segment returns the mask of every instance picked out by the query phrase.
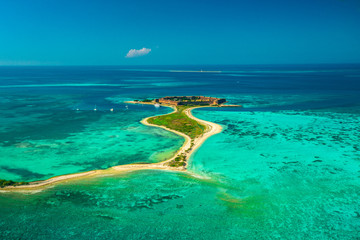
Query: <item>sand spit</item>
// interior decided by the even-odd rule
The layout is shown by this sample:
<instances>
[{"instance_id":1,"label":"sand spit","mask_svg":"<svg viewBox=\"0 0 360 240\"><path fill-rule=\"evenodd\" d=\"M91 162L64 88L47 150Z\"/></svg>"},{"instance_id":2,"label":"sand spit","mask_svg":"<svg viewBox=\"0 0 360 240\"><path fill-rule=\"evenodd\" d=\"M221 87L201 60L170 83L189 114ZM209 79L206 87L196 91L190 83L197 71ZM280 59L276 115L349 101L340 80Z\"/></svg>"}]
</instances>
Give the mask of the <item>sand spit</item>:
<instances>
[{"instance_id":1,"label":"sand spit","mask_svg":"<svg viewBox=\"0 0 360 240\"><path fill-rule=\"evenodd\" d=\"M141 170L163 170L172 171L185 172L188 164L188 160L193 153L198 149L207 138L222 131L222 127L220 125L196 118L191 114L191 110L202 107L201 105L197 107L189 108L184 111L187 116L201 123L206 126L205 133L199 137L193 140L193 146L191 147L191 138L183 133L161 126L151 124L146 121L151 117L143 119L141 123L148 126L159 127L179 135L185 138L185 141L182 147L171 158L159 163L139 164L131 164L115 166L104 170L96 170L80 173L57 176L46 180L31 182L27 185L11 186L0 188L0 192L19 192L38 191L57 183L69 181L77 179L87 178L106 175L110 173L113 174ZM168 165L170 161L174 160L179 154L184 154L186 157L186 165L182 167L171 167ZM175 111L168 114L176 112L177 108L170 106L165 107L172 107ZM145 103L129 102L127 103L141 104ZM191 151L187 151L190 147Z\"/></svg>"}]
</instances>

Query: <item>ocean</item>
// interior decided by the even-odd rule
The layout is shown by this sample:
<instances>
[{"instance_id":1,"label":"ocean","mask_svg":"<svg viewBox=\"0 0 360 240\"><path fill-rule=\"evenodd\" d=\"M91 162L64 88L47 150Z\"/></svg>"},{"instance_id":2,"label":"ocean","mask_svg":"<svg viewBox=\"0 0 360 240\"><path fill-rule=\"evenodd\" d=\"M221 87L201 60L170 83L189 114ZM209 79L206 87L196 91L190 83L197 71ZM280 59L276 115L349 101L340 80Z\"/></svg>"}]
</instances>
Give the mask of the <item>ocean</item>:
<instances>
[{"instance_id":1,"label":"ocean","mask_svg":"<svg viewBox=\"0 0 360 240\"><path fill-rule=\"evenodd\" d=\"M241 104L244 108L207 108L193 110L194 117L221 124L223 132L210 138L191 156L188 173L148 170L89 178L61 183L39 192L27 193L0 192L0 239L356 239L360 238L360 84L360 65L337 65L161 66L88 66L0 67L0 179L19 181L35 181L65 174L108 168L112 166L133 163L159 162L171 156L184 142L183 138L165 130L141 125L140 120L146 117L171 112L169 108L123 103L129 100L176 95L199 95L226 98L230 104Z\"/></svg>"}]
</instances>

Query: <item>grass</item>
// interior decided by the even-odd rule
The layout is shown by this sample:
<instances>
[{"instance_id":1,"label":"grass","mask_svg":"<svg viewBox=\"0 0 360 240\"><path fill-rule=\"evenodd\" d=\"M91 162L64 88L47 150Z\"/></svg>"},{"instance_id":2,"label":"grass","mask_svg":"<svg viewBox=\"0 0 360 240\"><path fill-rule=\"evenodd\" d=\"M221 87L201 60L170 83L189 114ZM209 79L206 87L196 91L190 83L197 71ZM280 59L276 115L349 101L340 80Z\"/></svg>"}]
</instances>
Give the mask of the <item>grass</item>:
<instances>
[{"instance_id":1,"label":"grass","mask_svg":"<svg viewBox=\"0 0 360 240\"><path fill-rule=\"evenodd\" d=\"M186 156L182 154L183 155L179 155L173 160L169 163L169 166L174 167L178 167L185 166L186 164Z\"/></svg>"},{"instance_id":2,"label":"grass","mask_svg":"<svg viewBox=\"0 0 360 240\"><path fill-rule=\"evenodd\" d=\"M204 133L206 127L205 126L190 118L183 111L194 106L177 106L177 112L171 114L153 117L148 119L148 122L155 125L164 126L170 129L178 131L187 135L192 139L194 139L200 136Z\"/></svg>"},{"instance_id":3,"label":"grass","mask_svg":"<svg viewBox=\"0 0 360 240\"><path fill-rule=\"evenodd\" d=\"M0 179L0 188L2 188L8 186L15 186L24 185L28 185L28 182L16 182L9 180Z\"/></svg>"},{"instance_id":4,"label":"grass","mask_svg":"<svg viewBox=\"0 0 360 240\"><path fill-rule=\"evenodd\" d=\"M190 152L194 145L194 139L201 136L205 132L206 126L190 118L185 114L185 110L194 106L189 105L187 106L176 106L177 112L166 115L152 117L148 119L148 123L160 126L164 126L170 129L183 133L187 135L191 138L191 146L185 151L186 153L178 154L174 159L167 164L172 167L181 167L186 166L186 154Z\"/></svg>"}]
</instances>

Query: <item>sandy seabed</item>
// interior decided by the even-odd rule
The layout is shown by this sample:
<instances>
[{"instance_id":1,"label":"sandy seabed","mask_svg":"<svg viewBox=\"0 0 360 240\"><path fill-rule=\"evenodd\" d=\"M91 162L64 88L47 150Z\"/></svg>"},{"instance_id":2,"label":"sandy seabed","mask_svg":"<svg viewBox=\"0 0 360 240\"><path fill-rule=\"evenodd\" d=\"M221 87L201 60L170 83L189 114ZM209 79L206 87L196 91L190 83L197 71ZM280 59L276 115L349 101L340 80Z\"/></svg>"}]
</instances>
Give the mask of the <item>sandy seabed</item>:
<instances>
[{"instance_id":1,"label":"sandy seabed","mask_svg":"<svg viewBox=\"0 0 360 240\"><path fill-rule=\"evenodd\" d=\"M108 169L102 170L94 170L86 172L63 175L54 177L46 180L40 181L31 182L27 185L13 186L3 187L0 191L20 191L37 191L47 186L66 181L104 175L113 174L132 171L143 170L161 170L185 172L187 168L188 164L188 160L193 153L203 144L205 140L211 136L221 132L223 128L218 124L199 119L192 115L191 111L196 108L201 108L199 107L194 107L185 110L185 114L190 118L206 126L205 133L199 137L193 140L193 147L191 148L191 138L183 133L161 126L151 124L147 121L150 117L144 119L140 122L145 125L155 127L159 127L172 132L181 136L185 138L185 141L181 148L175 153L173 157L164 161L158 163L140 164L132 164L120 165L112 167ZM186 165L182 167L172 167L167 164L176 158L180 154L184 154L186 157ZM174 107L174 112L168 113L171 114L178 110ZM187 152L190 148L192 150ZM128 102L131 103L136 103L134 102Z\"/></svg>"}]
</instances>

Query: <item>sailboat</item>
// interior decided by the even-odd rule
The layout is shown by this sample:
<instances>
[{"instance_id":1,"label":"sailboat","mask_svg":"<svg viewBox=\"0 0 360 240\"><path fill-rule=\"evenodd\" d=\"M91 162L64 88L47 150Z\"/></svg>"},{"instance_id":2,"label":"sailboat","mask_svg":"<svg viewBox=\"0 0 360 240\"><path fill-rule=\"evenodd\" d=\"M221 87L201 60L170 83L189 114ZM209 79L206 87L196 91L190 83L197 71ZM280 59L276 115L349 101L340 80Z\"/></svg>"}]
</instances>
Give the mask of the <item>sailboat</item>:
<instances>
[{"instance_id":1,"label":"sailboat","mask_svg":"<svg viewBox=\"0 0 360 240\"><path fill-rule=\"evenodd\" d=\"M95 104L94 111L97 111L97 108Z\"/></svg>"}]
</instances>

